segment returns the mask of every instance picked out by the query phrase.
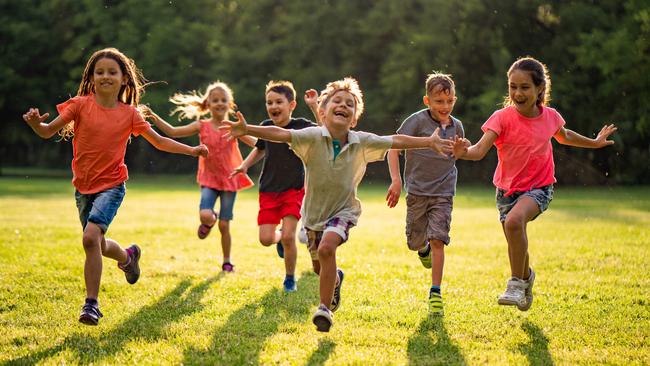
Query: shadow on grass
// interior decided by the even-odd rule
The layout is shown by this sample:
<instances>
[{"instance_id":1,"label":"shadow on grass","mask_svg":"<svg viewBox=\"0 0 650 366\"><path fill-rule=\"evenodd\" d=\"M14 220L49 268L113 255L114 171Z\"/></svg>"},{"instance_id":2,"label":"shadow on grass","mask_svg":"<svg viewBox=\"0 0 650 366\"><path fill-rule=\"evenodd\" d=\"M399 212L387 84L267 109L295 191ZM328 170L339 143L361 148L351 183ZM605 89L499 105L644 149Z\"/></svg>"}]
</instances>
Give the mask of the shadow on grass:
<instances>
[{"instance_id":1,"label":"shadow on grass","mask_svg":"<svg viewBox=\"0 0 650 366\"><path fill-rule=\"evenodd\" d=\"M442 316L430 315L422 320L417 331L411 337L408 342L407 350L409 361L409 365L465 365L466 362L458 346L451 341L444 324L444 319Z\"/></svg>"},{"instance_id":2,"label":"shadow on grass","mask_svg":"<svg viewBox=\"0 0 650 366\"><path fill-rule=\"evenodd\" d=\"M303 273L297 283L298 293L286 294L282 289L274 288L257 301L247 304L232 314L222 326L215 330L211 344L208 349L199 349L192 347L185 350L182 365L223 365L260 364L259 356L265 345L266 340L276 333L281 325L291 326L291 323L304 323L315 303L312 294L317 294L318 284L318 277L310 271ZM318 349L310 357L316 365L325 363L335 345L330 341L320 342ZM285 345L291 349L293 345Z\"/></svg>"},{"instance_id":3,"label":"shadow on grass","mask_svg":"<svg viewBox=\"0 0 650 366\"><path fill-rule=\"evenodd\" d=\"M524 331L530 338L530 342L518 346L519 351L526 356L530 365L554 365L554 363L548 348L549 341L541 328L534 324L526 320L521 326Z\"/></svg>"},{"instance_id":4,"label":"shadow on grass","mask_svg":"<svg viewBox=\"0 0 650 366\"><path fill-rule=\"evenodd\" d=\"M176 287L153 304L142 307L139 311L108 332L102 334L97 338L83 333L79 333L69 336L59 345L9 361L8 365L30 365L39 363L65 350L69 350L76 355L78 364L102 363L101 361L122 351L126 343L134 339L144 339L150 342L164 338L164 330L172 323L201 310L203 306L200 302L208 288L223 277L223 272L206 280L187 291L191 284L191 280L183 280Z\"/></svg>"},{"instance_id":5,"label":"shadow on grass","mask_svg":"<svg viewBox=\"0 0 650 366\"><path fill-rule=\"evenodd\" d=\"M328 339L320 339L319 342L318 347L312 354L305 364L308 366L317 366L324 365L329 358L334 349L336 345L332 340Z\"/></svg>"}]
</instances>

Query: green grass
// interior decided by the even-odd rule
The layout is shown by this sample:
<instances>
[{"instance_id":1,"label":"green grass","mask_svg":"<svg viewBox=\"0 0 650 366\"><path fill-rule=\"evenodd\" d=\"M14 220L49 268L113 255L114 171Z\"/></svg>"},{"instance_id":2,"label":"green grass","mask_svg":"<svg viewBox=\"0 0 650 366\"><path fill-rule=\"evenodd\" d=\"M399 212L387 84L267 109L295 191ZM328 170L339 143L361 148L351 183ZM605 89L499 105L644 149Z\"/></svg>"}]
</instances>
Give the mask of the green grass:
<instances>
[{"instance_id":1,"label":"green grass","mask_svg":"<svg viewBox=\"0 0 650 366\"><path fill-rule=\"evenodd\" d=\"M0 177L0 364L309 364L423 364L650 364L650 280L646 271L650 263L650 188L579 188L557 187L551 209L529 225L530 254L537 276L534 306L526 313L496 304L496 297L503 291L509 272L505 241L498 221L491 187L459 187L452 224L452 243L447 249L443 292L446 313L443 318L427 318L426 301L430 275L403 243L405 199L393 210L384 206L385 185L366 185L360 192L364 210L359 225L351 231L351 240L337 252L339 266L346 271L342 302L331 333L317 333L310 320L318 301L318 278L310 272L309 256L303 245L298 248L298 292L288 295L282 292L283 267L274 250L257 244L257 194L255 188L239 194L232 226L234 275L220 274L220 251L216 231L203 241L196 238L198 192L191 177L169 178L140 177L129 182L127 196L108 235L125 245L135 241L143 247L141 280L131 287L113 262L106 259L100 294L100 304L105 316L98 327L85 327L76 321L83 299L83 251L72 186L66 178Z\"/></svg>"}]
</instances>

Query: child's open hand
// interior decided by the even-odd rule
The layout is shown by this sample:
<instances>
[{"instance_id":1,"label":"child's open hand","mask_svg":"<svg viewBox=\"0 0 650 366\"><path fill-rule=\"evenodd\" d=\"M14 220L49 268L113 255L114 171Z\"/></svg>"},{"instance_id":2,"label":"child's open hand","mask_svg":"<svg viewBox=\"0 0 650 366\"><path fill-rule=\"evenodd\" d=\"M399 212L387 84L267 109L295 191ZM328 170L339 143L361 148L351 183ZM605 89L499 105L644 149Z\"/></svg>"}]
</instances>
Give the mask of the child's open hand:
<instances>
[{"instance_id":1,"label":"child's open hand","mask_svg":"<svg viewBox=\"0 0 650 366\"><path fill-rule=\"evenodd\" d=\"M311 105L315 106L317 104L318 96L318 92L314 89L309 89L305 92L304 99L304 100L307 105Z\"/></svg>"},{"instance_id":2,"label":"child's open hand","mask_svg":"<svg viewBox=\"0 0 650 366\"><path fill-rule=\"evenodd\" d=\"M395 182L392 182L388 189L386 199L388 207L391 208L395 207L399 200L401 193L401 182L397 181L393 181Z\"/></svg>"},{"instance_id":3,"label":"child's open hand","mask_svg":"<svg viewBox=\"0 0 650 366\"><path fill-rule=\"evenodd\" d=\"M49 113L45 113L44 115L40 115L38 108L30 108L29 111L24 114L23 115L23 119L28 125L33 126L31 127L36 126L45 121L46 121L49 116Z\"/></svg>"},{"instance_id":4,"label":"child's open hand","mask_svg":"<svg viewBox=\"0 0 650 366\"><path fill-rule=\"evenodd\" d=\"M439 132L440 128L438 127L433 133L430 137L429 147L434 150L438 152L439 154L447 156L452 153L453 146L454 142L451 140L439 138Z\"/></svg>"},{"instance_id":5,"label":"child's open hand","mask_svg":"<svg viewBox=\"0 0 650 366\"><path fill-rule=\"evenodd\" d=\"M598 147L602 147L611 145L615 144L613 140L607 140L607 138L617 130L617 127L613 124L609 124L611 125L605 125L598 134L595 140L596 140Z\"/></svg>"},{"instance_id":6,"label":"child's open hand","mask_svg":"<svg viewBox=\"0 0 650 366\"><path fill-rule=\"evenodd\" d=\"M243 136L247 134L247 124L245 119L243 115L239 110L235 114L237 119L238 120L234 122L230 121L222 121L223 125L218 128L220 129L224 129L228 131L228 132L225 136L229 139L237 138Z\"/></svg>"},{"instance_id":7,"label":"child's open hand","mask_svg":"<svg viewBox=\"0 0 650 366\"><path fill-rule=\"evenodd\" d=\"M467 139L456 136L454 140L453 150L453 154L456 159L458 159L465 155L467 152L470 145L471 147L471 142Z\"/></svg>"},{"instance_id":8,"label":"child's open hand","mask_svg":"<svg viewBox=\"0 0 650 366\"><path fill-rule=\"evenodd\" d=\"M197 156L207 157L209 153L209 151L206 145L202 144L199 145L192 148L192 156Z\"/></svg>"},{"instance_id":9,"label":"child's open hand","mask_svg":"<svg viewBox=\"0 0 650 366\"><path fill-rule=\"evenodd\" d=\"M151 108L147 105L143 104L139 104L141 105L138 105L137 109L143 117L143 118L147 119L151 118L155 118L155 114Z\"/></svg>"}]
</instances>

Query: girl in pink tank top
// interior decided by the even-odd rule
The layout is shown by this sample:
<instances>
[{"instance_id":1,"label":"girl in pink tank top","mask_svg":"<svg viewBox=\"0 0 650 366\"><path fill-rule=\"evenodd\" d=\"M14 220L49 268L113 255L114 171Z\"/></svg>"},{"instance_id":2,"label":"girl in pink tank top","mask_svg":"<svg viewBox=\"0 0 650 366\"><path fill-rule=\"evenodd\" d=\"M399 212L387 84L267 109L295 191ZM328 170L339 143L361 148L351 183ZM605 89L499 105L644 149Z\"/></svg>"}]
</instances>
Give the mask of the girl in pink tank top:
<instances>
[{"instance_id":1,"label":"girl in pink tank top","mask_svg":"<svg viewBox=\"0 0 650 366\"><path fill-rule=\"evenodd\" d=\"M202 144L206 145L211 153L206 157L199 157L197 181L201 189L201 197L199 211L200 224L196 233L200 239L206 238L217 221L221 237L221 244L223 255L222 271L232 272L234 267L230 259L232 241L230 233L229 224L233 217L233 208L237 191L253 186L253 182L248 175L242 173L230 178L230 173L241 164L243 160L238 144L238 140L225 138L226 132L219 129L223 121L228 119L228 114L233 112L235 106L232 91L225 83L218 81L209 85L204 95L195 91L188 94L175 94L169 100L178 106L172 113L179 112L179 118L197 119L193 122L183 126L175 127L166 122L150 109L145 109L145 115L149 119L168 136L176 138L198 134ZM239 139L251 147L255 146L256 139L248 136ZM218 197L220 201L220 208L218 213L213 210ZM210 119L199 119L206 115L210 115Z\"/></svg>"},{"instance_id":2,"label":"girl in pink tank top","mask_svg":"<svg viewBox=\"0 0 650 366\"><path fill-rule=\"evenodd\" d=\"M465 139L456 139L454 154L457 158L469 160L481 160L493 145L497 148L498 162L493 181L497 189L497 206L508 245L511 273L505 292L498 299L499 305L512 305L524 312L532 305L533 296L532 291L535 275L529 263L527 224L547 209L552 197L555 180L551 138L564 145L586 148L600 148L614 144L608 137L617 130L613 124L604 126L594 140L564 127L565 122L556 110L547 106L550 99L551 84L546 66L535 58L528 57L517 59L507 72L509 92L502 109L495 112L482 127L485 135L473 146Z\"/></svg>"}]
</instances>

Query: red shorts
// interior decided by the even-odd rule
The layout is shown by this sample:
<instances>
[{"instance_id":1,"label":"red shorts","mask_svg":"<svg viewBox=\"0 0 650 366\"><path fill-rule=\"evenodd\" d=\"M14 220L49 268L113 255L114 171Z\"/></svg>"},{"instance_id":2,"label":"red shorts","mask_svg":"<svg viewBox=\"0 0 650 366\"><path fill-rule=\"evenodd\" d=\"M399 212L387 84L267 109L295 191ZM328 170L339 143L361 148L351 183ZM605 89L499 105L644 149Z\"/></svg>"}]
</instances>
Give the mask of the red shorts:
<instances>
[{"instance_id":1,"label":"red shorts","mask_svg":"<svg viewBox=\"0 0 650 366\"><path fill-rule=\"evenodd\" d=\"M292 189L282 192L259 192L259 202L260 210L258 214L258 225L269 224L280 224L282 218L291 215L299 219L301 218L300 211L305 193L304 188L298 189Z\"/></svg>"}]
</instances>

